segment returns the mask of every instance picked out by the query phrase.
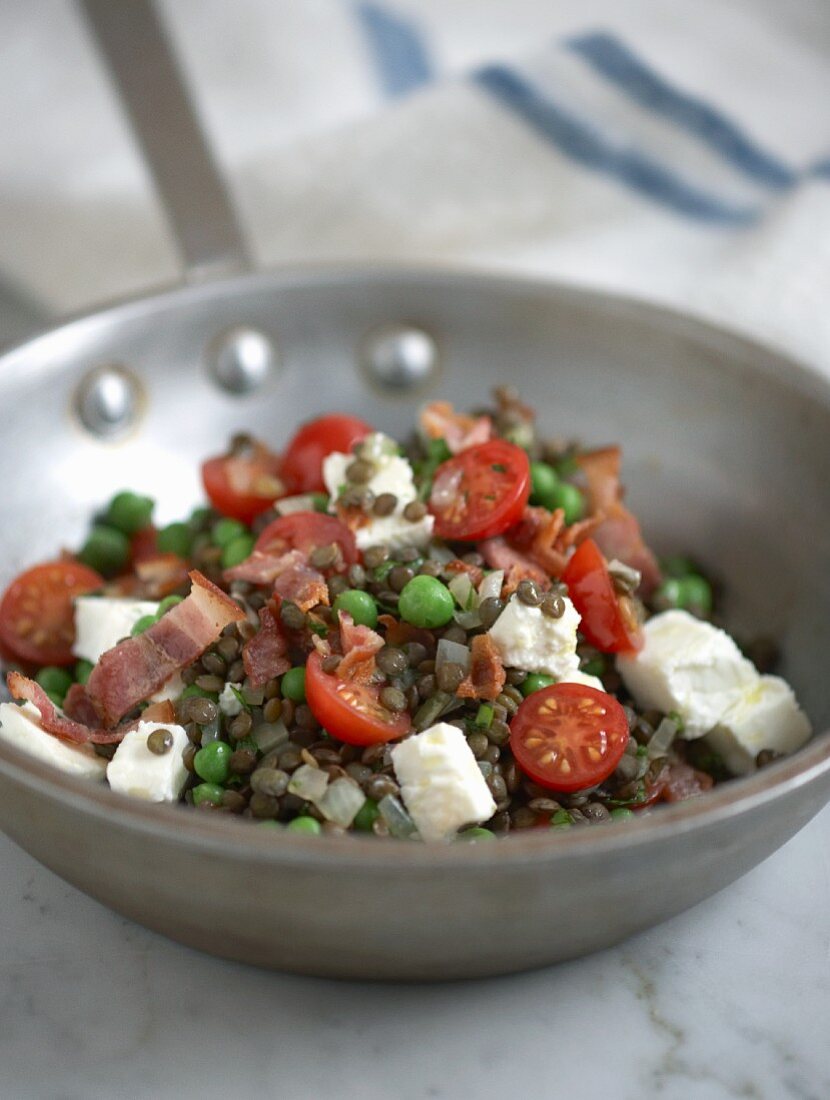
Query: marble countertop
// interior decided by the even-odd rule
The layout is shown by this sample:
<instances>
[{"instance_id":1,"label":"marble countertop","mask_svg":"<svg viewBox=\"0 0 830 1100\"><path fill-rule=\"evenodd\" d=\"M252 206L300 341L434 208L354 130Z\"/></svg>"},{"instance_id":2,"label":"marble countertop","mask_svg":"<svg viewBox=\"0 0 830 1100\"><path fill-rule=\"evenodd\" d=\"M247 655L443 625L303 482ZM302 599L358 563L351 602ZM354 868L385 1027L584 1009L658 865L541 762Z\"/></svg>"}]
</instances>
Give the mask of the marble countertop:
<instances>
[{"instance_id":1,"label":"marble countertop","mask_svg":"<svg viewBox=\"0 0 830 1100\"><path fill-rule=\"evenodd\" d=\"M264 972L200 955L136 926L70 887L0 836L0 935L0 1096L13 1100L98 1100L179 1097L279 1096L295 1100L383 1100L442 1100L606 1094L616 1100L720 1100L825 1100L830 1094L830 815L828 808L784 848L737 883L693 910L620 946L585 959L528 974L480 982L418 986L339 983Z\"/></svg>"}]
</instances>

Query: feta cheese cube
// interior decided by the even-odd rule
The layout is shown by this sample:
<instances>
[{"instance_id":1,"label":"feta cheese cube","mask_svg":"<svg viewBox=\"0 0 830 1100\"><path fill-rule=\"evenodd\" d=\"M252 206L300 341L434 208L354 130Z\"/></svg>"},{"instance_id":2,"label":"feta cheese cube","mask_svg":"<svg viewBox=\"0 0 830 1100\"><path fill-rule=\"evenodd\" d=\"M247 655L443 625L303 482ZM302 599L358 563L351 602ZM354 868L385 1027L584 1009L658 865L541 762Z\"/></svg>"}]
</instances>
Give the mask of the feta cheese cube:
<instances>
[{"instance_id":1,"label":"feta cheese cube","mask_svg":"<svg viewBox=\"0 0 830 1100\"><path fill-rule=\"evenodd\" d=\"M707 743L720 754L728 768L735 774L747 774L755 770L755 758L760 751L768 749L784 754L796 751L809 739L811 732L810 722L799 706L791 687L781 677L766 675L758 678L755 684L743 690L724 712L718 724L707 736Z\"/></svg>"},{"instance_id":2,"label":"feta cheese cube","mask_svg":"<svg viewBox=\"0 0 830 1100\"><path fill-rule=\"evenodd\" d=\"M423 548L428 544L432 536L434 524L434 516L427 514L420 520L412 522L397 514L383 517L371 517L370 522L354 531L357 549L364 550L371 546L387 546L392 552L407 547Z\"/></svg>"},{"instance_id":3,"label":"feta cheese cube","mask_svg":"<svg viewBox=\"0 0 830 1100\"><path fill-rule=\"evenodd\" d=\"M626 686L639 706L667 712L676 711L682 718L684 727L681 736L687 739L697 739L718 724L728 707L757 683L758 674L753 665L740 652L733 639L722 630L681 610L670 610L654 616L645 623L643 631L644 644L639 653L617 657L617 667Z\"/></svg>"},{"instance_id":4,"label":"feta cheese cube","mask_svg":"<svg viewBox=\"0 0 830 1100\"><path fill-rule=\"evenodd\" d=\"M560 682L573 683L591 687L602 692L606 690L600 678L578 670L565 676Z\"/></svg>"},{"instance_id":5,"label":"feta cheese cube","mask_svg":"<svg viewBox=\"0 0 830 1100\"><path fill-rule=\"evenodd\" d=\"M11 703L0 703L0 739L38 759L47 763L68 774L94 780L103 780L108 762L96 754L91 744L71 745L50 734L41 727L39 711L33 704L27 702L21 706Z\"/></svg>"},{"instance_id":6,"label":"feta cheese cube","mask_svg":"<svg viewBox=\"0 0 830 1100\"><path fill-rule=\"evenodd\" d=\"M113 647L123 638L129 636L134 625L141 617L157 614L158 603L116 598L80 596L74 602L75 638L73 653L77 657L96 663L102 654Z\"/></svg>"},{"instance_id":7,"label":"feta cheese cube","mask_svg":"<svg viewBox=\"0 0 830 1100\"><path fill-rule=\"evenodd\" d=\"M237 696L236 692L241 691L242 683L226 683L222 691L219 696L218 702L221 713L225 716L231 718L235 717L241 713L243 709L243 705Z\"/></svg>"},{"instance_id":8,"label":"feta cheese cube","mask_svg":"<svg viewBox=\"0 0 830 1100\"><path fill-rule=\"evenodd\" d=\"M460 827L488 820L496 811L495 803L466 739L459 729L446 723L438 724L399 743L391 750L392 762L406 808L413 819L422 838L427 841L450 838Z\"/></svg>"},{"instance_id":9,"label":"feta cheese cube","mask_svg":"<svg viewBox=\"0 0 830 1100\"><path fill-rule=\"evenodd\" d=\"M112 789L130 796L152 802L174 802L179 799L188 776L182 755L190 742L182 726L141 721L135 730L128 732L118 747L106 770L107 778ZM157 729L168 729L173 737L173 745L167 753L160 755L153 754L147 746L147 737Z\"/></svg>"},{"instance_id":10,"label":"feta cheese cube","mask_svg":"<svg viewBox=\"0 0 830 1100\"><path fill-rule=\"evenodd\" d=\"M527 606L513 595L489 632L505 666L549 674L557 680L567 680L578 671L579 661L576 651L578 625L581 618L570 599L564 598L565 612L557 619L544 614L540 608Z\"/></svg>"}]
</instances>

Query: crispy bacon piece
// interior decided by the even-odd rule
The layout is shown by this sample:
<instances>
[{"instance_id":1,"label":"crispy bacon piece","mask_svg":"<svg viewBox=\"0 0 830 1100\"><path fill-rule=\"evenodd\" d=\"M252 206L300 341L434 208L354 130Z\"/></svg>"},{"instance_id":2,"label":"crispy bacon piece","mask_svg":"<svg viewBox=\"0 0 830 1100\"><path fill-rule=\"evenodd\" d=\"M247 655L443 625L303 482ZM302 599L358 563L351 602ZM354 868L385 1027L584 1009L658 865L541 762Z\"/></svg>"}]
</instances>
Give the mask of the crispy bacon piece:
<instances>
[{"instance_id":1,"label":"crispy bacon piece","mask_svg":"<svg viewBox=\"0 0 830 1100\"><path fill-rule=\"evenodd\" d=\"M472 446L488 442L492 435L492 422L489 416L475 417L456 412L452 404L446 401L435 401L428 404L422 409L419 419L421 430L428 439L444 439L451 453L456 454Z\"/></svg>"},{"instance_id":2,"label":"crispy bacon piece","mask_svg":"<svg viewBox=\"0 0 830 1100\"><path fill-rule=\"evenodd\" d=\"M343 611L339 612L341 646L343 651L343 657L338 668L338 678L365 684L372 682L376 669L375 655L384 646L384 640L379 634L367 626L354 624L351 616Z\"/></svg>"},{"instance_id":3,"label":"crispy bacon piece","mask_svg":"<svg viewBox=\"0 0 830 1100\"><path fill-rule=\"evenodd\" d=\"M189 574L186 561L174 553L159 553L152 557L137 561L134 566L135 572L141 584L144 597L151 599L162 599L166 596L176 593L186 587Z\"/></svg>"},{"instance_id":4,"label":"crispy bacon piece","mask_svg":"<svg viewBox=\"0 0 830 1100\"><path fill-rule=\"evenodd\" d=\"M545 589L550 586L550 579L544 571L524 553L512 547L502 535L479 542L478 548L491 568L504 570L505 577L502 589L502 596L509 596L523 579L532 579Z\"/></svg>"},{"instance_id":5,"label":"crispy bacon piece","mask_svg":"<svg viewBox=\"0 0 830 1100\"><path fill-rule=\"evenodd\" d=\"M296 549L277 554L255 549L249 557L238 565L224 571L224 579L228 582L239 580L258 585L270 585L283 573L306 562L306 557L300 550Z\"/></svg>"},{"instance_id":6,"label":"crispy bacon piece","mask_svg":"<svg viewBox=\"0 0 830 1100\"><path fill-rule=\"evenodd\" d=\"M401 647L409 643L417 643L423 645L430 654L436 644L433 634L424 628L417 627L405 621L396 619L393 615L383 614L378 616L378 620L386 629L386 641L389 645Z\"/></svg>"},{"instance_id":7,"label":"crispy bacon piece","mask_svg":"<svg viewBox=\"0 0 830 1100\"><path fill-rule=\"evenodd\" d=\"M34 681L14 671L7 674L7 687L13 699L29 701L40 711L40 724L43 729L61 740L76 744L83 744L89 742L100 744L110 744L120 742L128 731L136 727L137 721L128 723L115 729L105 729L98 726L93 727L60 714L42 687Z\"/></svg>"},{"instance_id":8,"label":"crispy bacon piece","mask_svg":"<svg viewBox=\"0 0 830 1100\"><path fill-rule=\"evenodd\" d=\"M281 573L275 580L273 590L275 595L294 603L304 612L319 604L329 605L328 585L322 573L305 564L299 564Z\"/></svg>"},{"instance_id":9,"label":"crispy bacon piece","mask_svg":"<svg viewBox=\"0 0 830 1100\"><path fill-rule=\"evenodd\" d=\"M661 775L662 787L660 800L671 803L681 801L697 796L710 789L714 783L712 776L696 769L684 762L677 762L669 765Z\"/></svg>"},{"instance_id":10,"label":"crispy bacon piece","mask_svg":"<svg viewBox=\"0 0 830 1100\"><path fill-rule=\"evenodd\" d=\"M259 613L260 626L258 632L243 646L242 657L245 672L255 687L261 686L273 678L284 674L292 666L288 654L288 643L283 631L276 604L270 603L263 607Z\"/></svg>"},{"instance_id":11,"label":"crispy bacon piece","mask_svg":"<svg viewBox=\"0 0 830 1100\"><path fill-rule=\"evenodd\" d=\"M619 447L613 446L580 455L576 460L586 477L589 510L602 519L591 534L608 560L615 558L640 571L642 578L640 590L646 599L661 582L661 573L655 557L644 541L636 518L622 503L623 491L620 481L621 452Z\"/></svg>"},{"instance_id":12,"label":"crispy bacon piece","mask_svg":"<svg viewBox=\"0 0 830 1100\"><path fill-rule=\"evenodd\" d=\"M559 577L565 568L572 548L587 538L600 523L600 517L593 517L566 527L562 508L551 512L542 507L527 506L519 523L504 536L486 540L479 544L479 549L490 567L506 570L503 595L510 595L523 579L532 579L544 589L550 588L550 577Z\"/></svg>"},{"instance_id":13,"label":"crispy bacon piece","mask_svg":"<svg viewBox=\"0 0 830 1100\"><path fill-rule=\"evenodd\" d=\"M459 686L456 693L459 697L494 700L502 693L506 679L506 673L496 648L489 633L474 636L471 645L471 667L468 675Z\"/></svg>"},{"instance_id":14,"label":"crispy bacon piece","mask_svg":"<svg viewBox=\"0 0 830 1100\"><path fill-rule=\"evenodd\" d=\"M244 612L234 601L196 570L190 573L192 584L191 593L144 633L125 639L103 654L89 677L85 690L104 727L111 728L127 712L160 689L175 672L193 663L229 624L244 618Z\"/></svg>"},{"instance_id":15,"label":"crispy bacon piece","mask_svg":"<svg viewBox=\"0 0 830 1100\"><path fill-rule=\"evenodd\" d=\"M444 566L445 571L452 574L460 574L465 573L469 576L473 586L477 588L483 579L484 575L483 570L479 567L463 561L456 557Z\"/></svg>"}]
</instances>

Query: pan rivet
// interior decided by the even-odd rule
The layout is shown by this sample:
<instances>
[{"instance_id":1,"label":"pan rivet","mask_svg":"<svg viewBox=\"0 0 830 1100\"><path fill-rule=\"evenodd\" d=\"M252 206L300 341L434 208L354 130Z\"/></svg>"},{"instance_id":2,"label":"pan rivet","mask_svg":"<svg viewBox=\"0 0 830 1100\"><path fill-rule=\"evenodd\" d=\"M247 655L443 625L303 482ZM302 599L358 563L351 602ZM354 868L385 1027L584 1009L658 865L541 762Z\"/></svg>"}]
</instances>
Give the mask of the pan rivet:
<instances>
[{"instance_id":1,"label":"pan rivet","mask_svg":"<svg viewBox=\"0 0 830 1100\"><path fill-rule=\"evenodd\" d=\"M277 365L277 357L272 340L257 329L245 326L235 326L219 334L208 347L208 365L211 375L220 386L229 393L237 395L247 394L260 388L266 381Z\"/></svg>"},{"instance_id":2,"label":"pan rivet","mask_svg":"<svg viewBox=\"0 0 830 1100\"><path fill-rule=\"evenodd\" d=\"M404 324L389 324L376 329L367 336L364 344L362 358L364 368L373 382L385 390L393 392L407 392L423 387L435 373L438 365L438 350L434 339L425 331L415 326Z\"/></svg>"},{"instance_id":3,"label":"pan rivet","mask_svg":"<svg viewBox=\"0 0 830 1100\"><path fill-rule=\"evenodd\" d=\"M94 368L83 377L76 393L75 406L80 420L90 433L102 438L115 438L133 427L139 411L141 394L139 382L125 368L115 365Z\"/></svg>"}]
</instances>

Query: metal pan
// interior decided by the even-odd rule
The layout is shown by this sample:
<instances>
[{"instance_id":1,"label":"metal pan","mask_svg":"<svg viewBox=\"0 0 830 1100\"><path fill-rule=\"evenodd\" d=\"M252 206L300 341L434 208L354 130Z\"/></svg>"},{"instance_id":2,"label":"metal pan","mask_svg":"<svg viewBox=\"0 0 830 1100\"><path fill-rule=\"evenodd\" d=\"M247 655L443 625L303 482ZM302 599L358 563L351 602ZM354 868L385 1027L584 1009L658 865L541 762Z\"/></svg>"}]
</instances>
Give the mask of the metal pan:
<instances>
[{"instance_id":1,"label":"metal pan","mask_svg":"<svg viewBox=\"0 0 830 1100\"><path fill-rule=\"evenodd\" d=\"M830 385L816 374L764 348L662 309L554 284L440 271L388 268L279 272L193 282L171 292L113 307L55 328L0 358L0 463L4 493L0 585L26 564L80 539L92 509L125 483L154 493L163 516L177 516L198 495L197 460L242 426L280 444L300 419L337 406L394 430L404 430L424 393L473 402L494 383L514 381L553 431L624 444L630 500L658 550L690 551L725 579L729 625L776 635L783 642L789 676L819 730L830 726L830 703L823 666L830 618L830 512L826 481L830 465ZM215 954L299 972L346 977L419 979L480 976L531 967L597 950L692 905L744 873L795 834L830 798L830 735L824 732L794 756L692 802L667 808L622 827L586 829L566 836L516 835L491 846L440 846L285 835L172 807L152 807L64 776L0 744L0 826L34 857L105 904L166 935ZM119 34L153 63L169 104L173 71L148 7L87 1L86 8L117 72L124 76ZM191 267L229 272L244 262L221 189L211 187L216 204L210 241L194 230L187 205L172 206Z\"/></svg>"}]
</instances>

